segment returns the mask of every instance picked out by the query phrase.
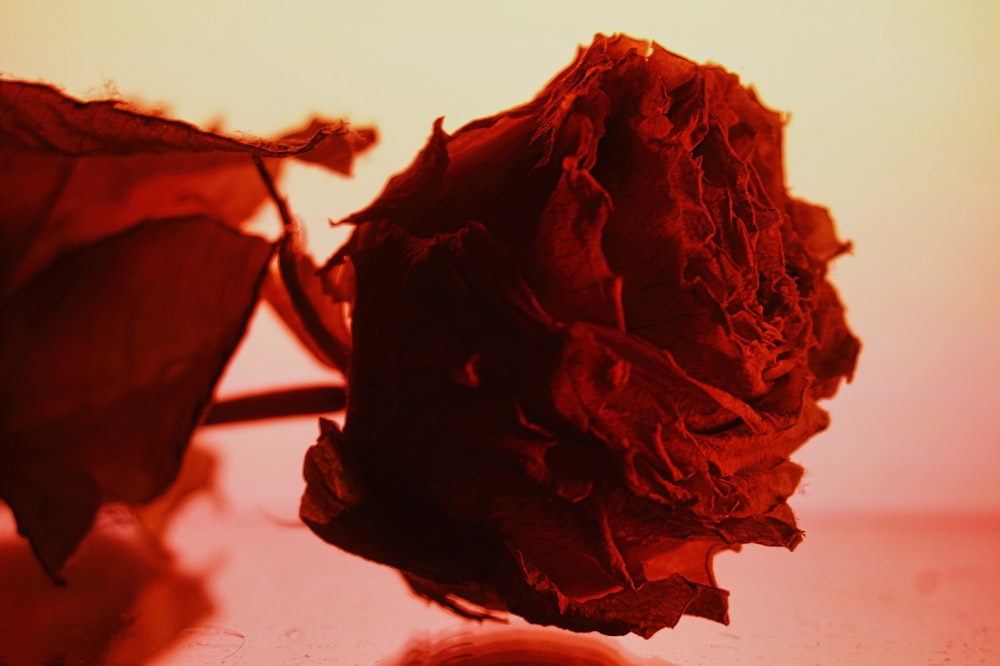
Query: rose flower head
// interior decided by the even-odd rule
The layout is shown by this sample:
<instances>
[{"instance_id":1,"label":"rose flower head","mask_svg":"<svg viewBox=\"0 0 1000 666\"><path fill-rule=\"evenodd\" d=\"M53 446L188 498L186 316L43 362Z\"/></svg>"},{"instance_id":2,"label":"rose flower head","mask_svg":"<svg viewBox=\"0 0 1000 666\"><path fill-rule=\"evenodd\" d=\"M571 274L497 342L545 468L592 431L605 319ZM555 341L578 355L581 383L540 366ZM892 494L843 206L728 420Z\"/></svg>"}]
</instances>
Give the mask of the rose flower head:
<instances>
[{"instance_id":1,"label":"rose flower head","mask_svg":"<svg viewBox=\"0 0 1000 666\"><path fill-rule=\"evenodd\" d=\"M530 103L447 134L437 122L427 147L369 208L348 218L356 232L324 270L337 289L353 288L353 339L345 426L324 422L320 439L307 453L302 517L320 537L347 550L400 569L416 591L463 614L481 618L496 609L572 630L649 636L688 613L727 623L727 592L716 587L710 566L715 553L747 542L793 548L803 537L786 502L803 471L788 456L829 422L817 401L831 396L853 370L860 345L845 325L841 303L826 277L828 261L845 251L825 210L789 196L783 181L781 118L721 67L697 65L658 46L623 36L598 37Z\"/></svg>"}]
</instances>

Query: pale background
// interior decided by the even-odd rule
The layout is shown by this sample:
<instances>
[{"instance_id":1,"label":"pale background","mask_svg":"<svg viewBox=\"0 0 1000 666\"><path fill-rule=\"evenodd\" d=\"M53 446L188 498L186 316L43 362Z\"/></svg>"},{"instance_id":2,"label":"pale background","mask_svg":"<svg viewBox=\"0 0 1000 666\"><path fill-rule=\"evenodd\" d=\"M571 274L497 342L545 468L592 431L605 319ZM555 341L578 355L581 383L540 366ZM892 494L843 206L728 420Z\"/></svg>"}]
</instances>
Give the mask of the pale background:
<instances>
[{"instance_id":1,"label":"pale background","mask_svg":"<svg viewBox=\"0 0 1000 666\"><path fill-rule=\"evenodd\" d=\"M406 166L427 137L434 118L444 115L446 130L528 100L598 32L627 32L694 59L720 63L757 88L766 105L792 114L786 133L786 180L796 195L830 207L841 235L854 241L855 252L837 261L832 273L863 346L857 378L829 404L833 428L807 444L795 458L809 470L793 506L804 517L834 512L983 515L1000 511L1000 450L995 419L1000 408L1000 347L995 340L1000 310L1000 128L1000 2L896 0L697 2L611 0L607 2L311 2L183 1L166 2L1 0L0 5L0 71L5 76L53 83L72 95L95 99L113 92L205 127L219 121L226 130L265 137L296 124L313 112L378 126L381 144L357 163L355 179L337 179L301 167L283 185L297 215L309 223L312 248L324 256L336 241L324 224L361 207L375 197L387 177ZM293 519L302 454L316 432L312 420L206 434L205 439L225 455L225 483L230 499ZM290 342L265 309L224 382L222 393L329 378Z\"/></svg>"}]
</instances>

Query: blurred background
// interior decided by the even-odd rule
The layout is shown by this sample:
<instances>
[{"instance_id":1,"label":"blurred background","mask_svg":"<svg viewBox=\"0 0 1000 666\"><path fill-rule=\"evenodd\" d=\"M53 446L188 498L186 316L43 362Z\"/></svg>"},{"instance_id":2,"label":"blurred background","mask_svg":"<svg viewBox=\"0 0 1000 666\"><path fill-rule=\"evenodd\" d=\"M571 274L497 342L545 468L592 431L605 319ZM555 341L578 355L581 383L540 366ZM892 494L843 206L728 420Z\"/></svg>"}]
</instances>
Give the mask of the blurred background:
<instances>
[{"instance_id":1,"label":"blurred background","mask_svg":"<svg viewBox=\"0 0 1000 666\"><path fill-rule=\"evenodd\" d=\"M1000 510L1000 452L993 418L1000 407L1000 289L996 285L1000 236L1000 4L991 0L871 0L730 2L506 0L502 3L432 0L418 3L189 0L166 2L4 0L0 7L0 75L54 84L70 95L88 99L119 97L199 125L252 136L273 136L315 113L378 127L380 144L358 160L353 179L336 178L304 166L291 167L282 185L296 215L307 223L311 250L324 258L343 237L326 224L370 203L390 175L404 168L424 143L434 119L444 115L446 131L528 100L597 33L625 32L696 60L721 64L757 90L764 104L788 114L785 142L787 184L796 196L830 207L840 235L854 242L854 252L838 260L831 273L863 348L856 377L829 405L833 425L795 456L808 472L793 505L810 537L795 556L757 549L719 558L719 584L734 590L734 626L721 630L685 620L673 634L618 644L662 663L701 663L707 642L738 644L727 663L804 663L778 658L778 626L812 630L831 646L844 629L833 620L804 621L806 610L781 605L811 603L793 591L775 592L756 577L787 574L803 561L801 576L836 576L829 549L809 560L810 541L837 549L836 535L848 529L872 561L941 539L957 544L961 536L915 537L947 515L992 541L969 541L970 557L1000 557L995 528ZM317 432L313 418L207 430L198 439L220 459L216 501L193 504L169 535L194 569L215 571L216 620L201 620L161 663L297 663L311 649L312 663L371 663L401 647L413 631L444 631L458 622L409 598L391 572L336 553L293 525L301 488L300 459ZM220 389L220 394L329 380L263 307ZM302 564L298 572L269 568L259 581L260 596L237 601L242 557L231 552L235 544ZM329 598L297 589L310 568L356 572L353 592L327 581ZM995 646L999 629L995 610L985 633L967 644ZM872 640L861 640L859 662L841 650L838 663L870 663ZM901 650L914 626L904 623L886 630ZM974 597L986 571L995 590L998 576L991 564L964 588ZM256 538L255 528L295 534L286 541ZM880 581L877 565L870 581L845 583L856 595ZM945 569L916 563L906 590L927 573ZM954 556L954 549L940 543L926 561ZM780 625L761 625L767 613L786 613ZM884 536L893 529L914 537L913 544ZM204 662L189 661L208 644L213 651ZM321 631L308 619L318 613L326 617ZM762 607L756 597L779 595ZM251 557L244 574L255 576Z\"/></svg>"}]
</instances>

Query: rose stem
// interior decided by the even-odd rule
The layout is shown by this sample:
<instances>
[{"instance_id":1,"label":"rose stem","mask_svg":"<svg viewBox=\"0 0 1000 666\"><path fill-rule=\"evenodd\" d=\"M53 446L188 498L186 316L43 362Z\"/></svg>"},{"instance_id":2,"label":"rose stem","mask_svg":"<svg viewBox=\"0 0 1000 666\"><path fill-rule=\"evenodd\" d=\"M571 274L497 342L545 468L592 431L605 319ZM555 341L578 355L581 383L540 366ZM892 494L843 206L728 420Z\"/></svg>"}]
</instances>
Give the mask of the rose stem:
<instances>
[{"instance_id":1,"label":"rose stem","mask_svg":"<svg viewBox=\"0 0 1000 666\"><path fill-rule=\"evenodd\" d=\"M344 409L346 402L346 392L344 387L338 386L323 385L271 391L222 400L211 404L201 425L218 425L286 417L324 414Z\"/></svg>"}]
</instances>

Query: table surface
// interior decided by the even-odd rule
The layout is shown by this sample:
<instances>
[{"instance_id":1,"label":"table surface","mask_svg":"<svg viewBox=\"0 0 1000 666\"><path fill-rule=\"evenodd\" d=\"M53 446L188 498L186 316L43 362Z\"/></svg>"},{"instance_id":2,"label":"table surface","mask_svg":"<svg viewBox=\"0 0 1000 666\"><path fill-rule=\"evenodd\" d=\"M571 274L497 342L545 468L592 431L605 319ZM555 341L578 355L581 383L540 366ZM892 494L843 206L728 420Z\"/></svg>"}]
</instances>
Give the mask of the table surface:
<instances>
[{"instance_id":1,"label":"table surface","mask_svg":"<svg viewBox=\"0 0 1000 666\"><path fill-rule=\"evenodd\" d=\"M301 486L298 448L287 457L287 467L258 465L268 447L286 447L316 428L308 419L295 419L273 424L208 429L191 461L218 468L214 486L186 498L171 511L150 510L140 520L123 508L109 510L67 568L68 586L58 589L43 577L5 507L0 514L0 666L52 663L189 665L353 664L512 663L462 658L490 642L533 647L552 651L602 650L600 659L550 662L671 666L778 664L848 664L967 665L1000 663L1000 515L809 512L798 517L808 536L795 552L752 546L716 557L717 581L732 592L729 627L690 617L650 638L583 636L549 628L530 628L515 618L509 625L471 623L413 597L394 570L346 554L314 537L295 517Z\"/></svg>"}]
</instances>

